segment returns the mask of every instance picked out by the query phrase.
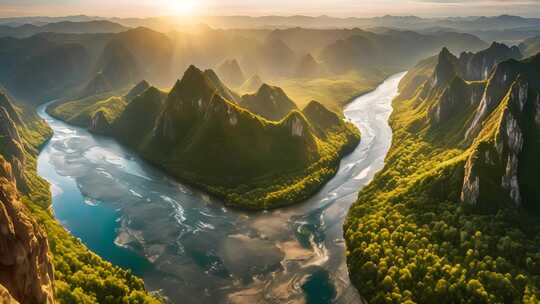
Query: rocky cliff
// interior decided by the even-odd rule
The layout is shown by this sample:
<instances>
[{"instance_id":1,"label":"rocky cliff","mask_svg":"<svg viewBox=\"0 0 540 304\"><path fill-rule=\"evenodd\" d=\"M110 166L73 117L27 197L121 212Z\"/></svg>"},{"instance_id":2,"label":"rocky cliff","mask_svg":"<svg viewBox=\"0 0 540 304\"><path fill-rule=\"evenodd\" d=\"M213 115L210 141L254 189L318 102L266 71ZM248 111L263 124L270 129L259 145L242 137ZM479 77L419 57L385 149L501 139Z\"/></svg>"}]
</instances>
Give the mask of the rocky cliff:
<instances>
[{"instance_id":1,"label":"rocky cliff","mask_svg":"<svg viewBox=\"0 0 540 304\"><path fill-rule=\"evenodd\" d=\"M20 200L19 190L26 188L26 182L23 171L23 165L25 161L23 144L15 123L19 118L12 119L11 115L17 115L13 107L4 95L5 100L0 108L0 140L2 144L0 151L0 299L2 303L9 303L15 300L21 303L53 303L53 268L46 235L32 217L30 213Z\"/></svg>"}]
</instances>

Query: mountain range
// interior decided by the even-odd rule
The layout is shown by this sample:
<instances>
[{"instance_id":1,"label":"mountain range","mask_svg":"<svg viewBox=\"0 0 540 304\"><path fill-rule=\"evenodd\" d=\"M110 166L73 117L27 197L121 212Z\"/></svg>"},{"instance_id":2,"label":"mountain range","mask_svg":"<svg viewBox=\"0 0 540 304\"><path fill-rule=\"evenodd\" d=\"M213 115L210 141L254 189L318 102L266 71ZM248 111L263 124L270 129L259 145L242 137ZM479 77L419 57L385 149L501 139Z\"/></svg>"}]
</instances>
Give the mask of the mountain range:
<instances>
[{"instance_id":1,"label":"mountain range","mask_svg":"<svg viewBox=\"0 0 540 304\"><path fill-rule=\"evenodd\" d=\"M349 254L347 258L352 282L371 303L382 303L389 298L420 303L435 302L535 302L538 269L531 266L538 260L536 253L540 245L535 236L540 228L533 219L538 212L538 194L535 186L538 172L534 159L537 154L540 84L538 74L540 54L523 59L519 49L495 43L487 49L476 53L464 53L457 57L445 48L437 56L424 60L409 72L400 85L402 93L395 101L391 124L394 133L393 142L383 170L368 187L361 192L357 201L350 210L343 230Z\"/></svg>"},{"instance_id":2,"label":"mountain range","mask_svg":"<svg viewBox=\"0 0 540 304\"><path fill-rule=\"evenodd\" d=\"M197 185L224 199L225 203L233 206L251 209L269 209L303 200L318 189L335 174L341 157L352 150L358 144L359 134L355 128L317 102L312 102L302 111L298 110L295 103L279 88L263 84L255 94L240 97L225 86L212 70L203 71L191 65L169 93L165 93L144 83L139 84L125 96L134 96L133 92L143 92L130 100L125 97L112 97L101 101L91 98L53 105L48 111L54 116L88 128L92 131L109 135L137 151L145 158L181 180Z\"/></svg>"}]
</instances>

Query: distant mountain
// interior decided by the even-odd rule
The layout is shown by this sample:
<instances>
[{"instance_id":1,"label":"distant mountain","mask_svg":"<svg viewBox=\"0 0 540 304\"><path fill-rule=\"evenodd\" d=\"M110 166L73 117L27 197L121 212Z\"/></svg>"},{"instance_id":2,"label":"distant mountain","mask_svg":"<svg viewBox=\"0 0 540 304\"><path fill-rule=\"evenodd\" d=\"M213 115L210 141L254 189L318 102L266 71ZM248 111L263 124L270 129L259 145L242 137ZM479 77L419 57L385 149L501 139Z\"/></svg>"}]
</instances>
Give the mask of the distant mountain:
<instances>
[{"instance_id":1,"label":"distant mountain","mask_svg":"<svg viewBox=\"0 0 540 304\"><path fill-rule=\"evenodd\" d=\"M113 22L102 20L104 21L93 21L79 22L65 21L54 23L50 23L39 26L28 24L18 26L0 25L0 37L6 37L6 36L22 38L31 36L40 33L69 33L73 34L94 33L117 33L128 30L129 28Z\"/></svg>"},{"instance_id":2,"label":"distant mountain","mask_svg":"<svg viewBox=\"0 0 540 304\"><path fill-rule=\"evenodd\" d=\"M217 72L221 78L228 84L234 87L237 87L243 84L246 80L243 72L237 60L233 59L234 60L226 60L218 67Z\"/></svg>"},{"instance_id":3,"label":"distant mountain","mask_svg":"<svg viewBox=\"0 0 540 304\"><path fill-rule=\"evenodd\" d=\"M300 78L304 78L319 77L324 74L324 69L321 64L318 63L311 54L306 54L300 61L293 75Z\"/></svg>"},{"instance_id":4,"label":"distant mountain","mask_svg":"<svg viewBox=\"0 0 540 304\"><path fill-rule=\"evenodd\" d=\"M520 50L522 51L525 56L532 56L537 54L540 53L540 36L530 38L522 42L519 46Z\"/></svg>"},{"instance_id":5,"label":"distant mountain","mask_svg":"<svg viewBox=\"0 0 540 304\"><path fill-rule=\"evenodd\" d=\"M259 90L263 83L262 79L257 75L253 75L253 76L244 82L240 89L243 92L249 93L253 93Z\"/></svg>"},{"instance_id":6,"label":"distant mountain","mask_svg":"<svg viewBox=\"0 0 540 304\"><path fill-rule=\"evenodd\" d=\"M293 72L293 68L297 58L297 54L285 43L280 39L269 37L263 41L263 43L259 44L254 48L245 53L241 61L242 66L252 67L253 72L264 75L262 76L275 77L289 76Z\"/></svg>"},{"instance_id":7,"label":"distant mountain","mask_svg":"<svg viewBox=\"0 0 540 304\"><path fill-rule=\"evenodd\" d=\"M297 109L296 105L285 93L281 88L270 86L264 83L255 94L249 94L242 96L242 101L240 105L252 112L270 120L277 121L282 119L293 110Z\"/></svg>"},{"instance_id":8,"label":"distant mountain","mask_svg":"<svg viewBox=\"0 0 540 304\"><path fill-rule=\"evenodd\" d=\"M149 82L161 85L169 85L172 77L172 72L173 46L172 42L167 35L145 28L137 28L114 35L115 42L122 46L131 53L144 79L147 79Z\"/></svg>"},{"instance_id":9,"label":"distant mountain","mask_svg":"<svg viewBox=\"0 0 540 304\"><path fill-rule=\"evenodd\" d=\"M379 34L368 32L360 34L354 35L344 40L340 40L326 47L321 54L321 58L328 68L336 72L341 72L353 69L360 69L368 67L380 68L391 68L402 69L414 64L421 59L435 54L441 48L445 46L452 50L460 52L466 50L479 50L484 48L488 45L476 37L468 34L446 33L431 34L426 35L408 31L401 31L389 30L383 33Z\"/></svg>"},{"instance_id":10,"label":"distant mountain","mask_svg":"<svg viewBox=\"0 0 540 304\"><path fill-rule=\"evenodd\" d=\"M94 76L84 88L80 96L89 96L99 94L106 92L118 90L134 84L144 78L143 73L131 51L126 48L124 44L117 40L112 40L105 48L95 70Z\"/></svg>"},{"instance_id":11,"label":"distant mountain","mask_svg":"<svg viewBox=\"0 0 540 304\"><path fill-rule=\"evenodd\" d=\"M89 55L81 45L75 44L66 44L50 48L44 52L28 58L16 66L11 77L6 83L15 96L26 101L37 104L64 93L84 80L88 73L90 61Z\"/></svg>"}]
</instances>

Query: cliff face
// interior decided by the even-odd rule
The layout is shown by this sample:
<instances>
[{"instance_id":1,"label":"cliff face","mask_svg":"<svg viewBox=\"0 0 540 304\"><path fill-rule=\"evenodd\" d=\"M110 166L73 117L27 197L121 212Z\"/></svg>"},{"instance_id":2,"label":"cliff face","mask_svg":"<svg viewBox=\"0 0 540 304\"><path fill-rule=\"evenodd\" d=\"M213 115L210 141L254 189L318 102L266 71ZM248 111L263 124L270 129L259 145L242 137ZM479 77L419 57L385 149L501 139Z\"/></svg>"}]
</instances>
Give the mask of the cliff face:
<instances>
[{"instance_id":1,"label":"cliff face","mask_svg":"<svg viewBox=\"0 0 540 304\"><path fill-rule=\"evenodd\" d=\"M32 218L29 212L19 199L14 178L9 164L1 157L0 188L0 283L8 290L12 297L22 303L53 303L53 269L46 235Z\"/></svg>"},{"instance_id":2,"label":"cliff face","mask_svg":"<svg viewBox=\"0 0 540 304\"><path fill-rule=\"evenodd\" d=\"M0 140L2 144L0 148L0 303L11 303L15 300L21 303L53 303L53 269L46 235L34 220L27 209L20 200L19 195L20 190L26 189L26 182L23 172L23 167L25 160L23 144L14 121L20 121L13 107L6 98L4 106L0 106ZM11 109L6 109L8 103ZM17 116L12 119L11 115Z\"/></svg>"}]
</instances>

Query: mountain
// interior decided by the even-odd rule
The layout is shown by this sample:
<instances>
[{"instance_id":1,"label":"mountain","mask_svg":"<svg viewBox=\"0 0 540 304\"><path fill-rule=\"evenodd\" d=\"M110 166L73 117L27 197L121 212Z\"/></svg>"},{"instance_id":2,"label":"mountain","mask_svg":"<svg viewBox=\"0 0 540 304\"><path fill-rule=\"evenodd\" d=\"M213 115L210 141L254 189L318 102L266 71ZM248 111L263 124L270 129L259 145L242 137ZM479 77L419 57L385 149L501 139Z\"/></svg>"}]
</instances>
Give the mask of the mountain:
<instances>
[{"instance_id":1,"label":"mountain","mask_svg":"<svg viewBox=\"0 0 540 304\"><path fill-rule=\"evenodd\" d=\"M281 88L270 86L264 83L255 94L247 94L243 96L240 105L250 111L267 119L275 121L281 120L283 118L291 111L297 109L296 105L286 94Z\"/></svg>"},{"instance_id":2,"label":"mountain","mask_svg":"<svg viewBox=\"0 0 540 304\"><path fill-rule=\"evenodd\" d=\"M540 76L540 55L524 59L504 59L508 54L519 55L513 50L495 44L486 51L456 57L444 48L435 59L428 59L412 70L401 85L406 91L393 102L394 112L390 121L393 131L393 144L387 156L385 167L368 187L362 190L357 201L350 209L344 228L344 236L349 254L347 258L351 280L368 302L381 303L389 297L419 303L452 302L534 302L538 295L540 269L530 267L540 247L540 241L534 237L540 230L537 220L539 213L538 173L537 158L540 139ZM473 56L490 65L495 62L487 75L483 64L461 65L460 59ZM468 81L463 75L487 76L478 80ZM435 67L428 67L434 61ZM500 287L503 280L506 287Z\"/></svg>"},{"instance_id":3,"label":"mountain","mask_svg":"<svg viewBox=\"0 0 540 304\"><path fill-rule=\"evenodd\" d=\"M112 43L116 44L126 49L133 57L134 63L140 71L142 77L136 80L146 79L150 82L166 86L170 85L172 74L173 44L170 38L166 35L147 28L140 27L116 34L113 39Z\"/></svg>"},{"instance_id":4,"label":"mountain","mask_svg":"<svg viewBox=\"0 0 540 304\"><path fill-rule=\"evenodd\" d=\"M517 46L509 47L504 44L493 42L488 49L475 53L468 52L460 54L460 69L463 71L462 76L465 80L481 80L486 79L496 64L509 59L522 59L522 54Z\"/></svg>"},{"instance_id":5,"label":"mountain","mask_svg":"<svg viewBox=\"0 0 540 304\"><path fill-rule=\"evenodd\" d=\"M264 77L277 77L288 76L293 72L293 68L297 58L296 53L285 43L280 39L269 36L262 43L258 43L255 47L247 51L241 59L240 61L243 67L251 67L249 73L255 73L261 75Z\"/></svg>"},{"instance_id":6,"label":"mountain","mask_svg":"<svg viewBox=\"0 0 540 304\"><path fill-rule=\"evenodd\" d=\"M217 72L221 78L228 84L234 87L237 87L243 84L246 80L238 62L235 58L232 60L226 60L218 67Z\"/></svg>"},{"instance_id":7,"label":"mountain","mask_svg":"<svg viewBox=\"0 0 540 304\"><path fill-rule=\"evenodd\" d=\"M226 86L220 79L216 73L212 70L209 69L204 71L205 76L206 78L211 84L216 92L217 93L229 101L236 103L240 103L241 101L241 97L235 92Z\"/></svg>"},{"instance_id":8,"label":"mountain","mask_svg":"<svg viewBox=\"0 0 540 304\"><path fill-rule=\"evenodd\" d=\"M296 77L303 78L310 78L317 77L321 76L324 72L322 67L314 58L311 54L306 54L300 61L296 70L294 74Z\"/></svg>"},{"instance_id":9,"label":"mountain","mask_svg":"<svg viewBox=\"0 0 540 304\"><path fill-rule=\"evenodd\" d=\"M253 75L252 77L245 81L243 85L241 86L240 91L248 93L252 93L258 91L263 84L263 82L261 78L257 75Z\"/></svg>"},{"instance_id":10,"label":"mountain","mask_svg":"<svg viewBox=\"0 0 540 304\"><path fill-rule=\"evenodd\" d=\"M536 36L538 37L534 37L527 39L520 44L519 47L523 54L527 56L532 56L537 54L540 53L540 36Z\"/></svg>"},{"instance_id":11,"label":"mountain","mask_svg":"<svg viewBox=\"0 0 540 304\"><path fill-rule=\"evenodd\" d=\"M176 178L195 185L223 199L227 205L249 209L269 209L301 201L316 191L335 174L341 157L355 148L359 141L358 130L316 102L301 112L281 89L264 85L256 95L243 96L238 103L223 95L238 95L226 87L212 70L202 71L192 65L167 94L151 86L129 102L120 103L117 96L102 100L86 99L52 105L48 110L51 115L87 128L92 131L112 136ZM262 109L279 112L279 121L270 121L244 108L244 103L263 105ZM276 108L273 100L285 105L287 109ZM76 117L87 117L86 121L72 119Z\"/></svg>"},{"instance_id":12,"label":"mountain","mask_svg":"<svg viewBox=\"0 0 540 304\"><path fill-rule=\"evenodd\" d=\"M23 61L14 71L6 85L18 98L35 103L43 102L64 92L68 89L81 83L88 73L89 67L89 58L88 54L84 48L77 44L63 44L65 45L56 46Z\"/></svg>"},{"instance_id":13,"label":"mountain","mask_svg":"<svg viewBox=\"0 0 540 304\"><path fill-rule=\"evenodd\" d=\"M361 34L356 34L345 39L336 41L336 42L327 46L321 53L321 59L329 68L335 72L342 72L354 69L362 70L362 68L370 67L380 69L389 68L402 69L413 65L421 59L435 54L439 50L445 46L452 50L458 51L471 50L479 50L485 48L487 45L477 37L468 34L446 33L429 34L428 35L407 31L389 30L383 33L379 33L365 32Z\"/></svg>"},{"instance_id":14,"label":"mountain","mask_svg":"<svg viewBox=\"0 0 540 304\"><path fill-rule=\"evenodd\" d=\"M85 96L89 96L99 94L124 88L135 83L143 78L143 73L138 65L137 61L129 49L118 40L112 40L105 48L100 59L96 66L95 75L85 87L80 95Z\"/></svg>"},{"instance_id":15,"label":"mountain","mask_svg":"<svg viewBox=\"0 0 540 304\"><path fill-rule=\"evenodd\" d=\"M77 22L65 21L50 23L40 26L26 24L18 26L0 25L0 37L7 37L5 36L21 38L28 37L40 33L69 33L73 34L96 33L117 33L128 30L129 28L113 22L103 20L99 21L95 21Z\"/></svg>"},{"instance_id":16,"label":"mountain","mask_svg":"<svg viewBox=\"0 0 540 304\"><path fill-rule=\"evenodd\" d=\"M149 88L150 88L150 84L145 80L143 80L140 82L131 89L125 96L126 99L130 101L132 100L144 92Z\"/></svg>"}]
</instances>

